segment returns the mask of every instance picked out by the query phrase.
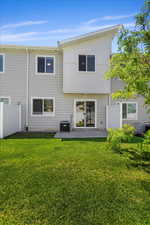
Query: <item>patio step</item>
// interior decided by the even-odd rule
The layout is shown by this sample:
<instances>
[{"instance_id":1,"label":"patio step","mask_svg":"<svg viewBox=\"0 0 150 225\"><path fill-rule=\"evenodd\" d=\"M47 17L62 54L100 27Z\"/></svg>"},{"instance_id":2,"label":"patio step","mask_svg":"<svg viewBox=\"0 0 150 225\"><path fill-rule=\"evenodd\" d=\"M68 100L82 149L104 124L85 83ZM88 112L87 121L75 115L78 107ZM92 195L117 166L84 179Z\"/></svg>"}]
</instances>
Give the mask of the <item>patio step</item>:
<instances>
[{"instance_id":1,"label":"patio step","mask_svg":"<svg viewBox=\"0 0 150 225\"><path fill-rule=\"evenodd\" d=\"M83 128L81 131L77 130L76 130L69 132L57 132L54 137L57 138L63 139L68 138L100 138L107 137L107 131L105 130L84 130L83 132Z\"/></svg>"}]
</instances>

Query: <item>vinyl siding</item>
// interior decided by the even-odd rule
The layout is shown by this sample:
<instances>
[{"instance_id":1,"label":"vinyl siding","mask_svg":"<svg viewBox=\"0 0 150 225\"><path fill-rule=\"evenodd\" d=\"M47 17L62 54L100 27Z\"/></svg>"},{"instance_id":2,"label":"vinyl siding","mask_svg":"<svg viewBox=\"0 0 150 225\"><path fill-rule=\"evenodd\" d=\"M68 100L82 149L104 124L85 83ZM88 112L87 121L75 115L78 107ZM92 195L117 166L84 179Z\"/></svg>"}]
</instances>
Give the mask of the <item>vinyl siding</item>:
<instances>
[{"instance_id":1,"label":"vinyl siding","mask_svg":"<svg viewBox=\"0 0 150 225\"><path fill-rule=\"evenodd\" d=\"M59 130L59 125L60 121L65 120L69 120L73 127L74 115L74 100L77 99L96 99L97 101L97 128L102 129L104 129L106 126L105 115L106 106L108 103L108 96L106 95L86 95L64 94L63 93L59 95L57 94L55 97L55 107L56 105L55 112L55 116L53 117L30 117L30 121L29 126L30 126L30 130Z\"/></svg>"},{"instance_id":2,"label":"vinyl siding","mask_svg":"<svg viewBox=\"0 0 150 225\"><path fill-rule=\"evenodd\" d=\"M63 83L63 74L62 72L63 58L62 54L54 54L56 62L55 63L55 76L47 75L36 75L35 70L35 62L36 54L31 53L29 57L30 64L29 69L29 80L30 78L29 87L29 129L34 131L45 130L50 131L50 130L54 131L59 130L59 124L61 120L68 120L73 123L74 115L74 99L81 98L89 99L90 98L97 99L97 122L98 128L105 129L105 107L108 102L108 95L94 95L68 94L64 94L62 89ZM31 100L32 97L55 97L55 116L51 117L52 116L32 116ZM52 56L52 53L48 54Z\"/></svg>"},{"instance_id":3,"label":"vinyl siding","mask_svg":"<svg viewBox=\"0 0 150 225\"><path fill-rule=\"evenodd\" d=\"M10 51L2 49L0 49L0 52L5 54L5 72L1 74L0 72L0 96L10 96L11 102L13 104L21 103L22 105L22 129L24 129L25 123L25 112L26 92L26 56L25 52L19 51Z\"/></svg>"},{"instance_id":4,"label":"vinyl siding","mask_svg":"<svg viewBox=\"0 0 150 225\"><path fill-rule=\"evenodd\" d=\"M100 37L90 40L83 41L81 42L64 47L63 52L63 73L64 77L63 82L63 89L64 93L81 93L104 94L110 93L110 80L106 80L104 77L105 73L108 69L109 64L109 60L111 53L112 33L108 33ZM78 56L80 55L95 55L95 72L90 72L78 71Z\"/></svg>"},{"instance_id":5,"label":"vinyl siding","mask_svg":"<svg viewBox=\"0 0 150 225\"><path fill-rule=\"evenodd\" d=\"M141 96L139 96L134 99L128 99L125 101L132 102L137 102L138 104L138 112L137 116L138 116L137 120L123 120L123 124L125 123L132 124L138 122L150 122L150 116L147 112L147 109L145 105L144 104L144 98ZM111 81L111 89L113 94L115 91L123 89L124 85L124 83L120 80L116 79L115 81L115 79ZM117 101L118 103L118 100L112 100L112 104L113 104ZM121 100L124 101L126 100Z\"/></svg>"},{"instance_id":6,"label":"vinyl siding","mask_svg":"<svg viewBox=\"0 0 150 225\"><path fill-rule=\"evenodd\" d=\"M97 99L97 127L102 129L105 128L106 121L105 120L105 107L108 102L108 95L104 94L63 94L63 57L61 53L42 51L30 51L29 56L29 87L28 110L29 130L34 131L54 131L59 130L59 124L61 120L68 120L73 122L74 116L74 99ZM22 130L26 129L25 128L26 116L26 93L27 89L26 85L27 81L27 59L26 52L22 50L4 50L0 52L5 53L5 73L0 75L0 96L10 96L12 105L13 104L21 103L22 107ZM55 116L51 117L41 117L31 116L31 97L55 97ZM35 63L36 55L41 55L55 55L55 76L43 75L36 75L35 67Z\"/></svg>"}]
</instances>

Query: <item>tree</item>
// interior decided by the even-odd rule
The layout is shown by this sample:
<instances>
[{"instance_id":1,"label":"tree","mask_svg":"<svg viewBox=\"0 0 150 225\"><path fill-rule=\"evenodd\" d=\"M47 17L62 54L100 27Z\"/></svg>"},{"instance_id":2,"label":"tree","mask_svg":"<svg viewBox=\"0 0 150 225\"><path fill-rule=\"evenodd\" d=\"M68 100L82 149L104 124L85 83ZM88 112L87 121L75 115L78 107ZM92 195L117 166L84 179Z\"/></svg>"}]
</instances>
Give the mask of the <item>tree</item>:
<instances>
[{"instance_id":1,"label":"tree","mask_svg":"<svg viewBox=\"0 0 150 225\"><path fill-rule=\"evenodd\" d=\"M150 106L150 0L146 0L142 9L140 13L135 16L135 27L131 30L123 28L120 32L118 40L118 53L114 54L111 59L111 63L109 71L105 74L107 79L114 78L119 78L123 81L125 85L123 90L120 90L112 94L112 98L123 98L127 99L137 95L144 96L145 104Z\"/></svg>"}]
</instances>

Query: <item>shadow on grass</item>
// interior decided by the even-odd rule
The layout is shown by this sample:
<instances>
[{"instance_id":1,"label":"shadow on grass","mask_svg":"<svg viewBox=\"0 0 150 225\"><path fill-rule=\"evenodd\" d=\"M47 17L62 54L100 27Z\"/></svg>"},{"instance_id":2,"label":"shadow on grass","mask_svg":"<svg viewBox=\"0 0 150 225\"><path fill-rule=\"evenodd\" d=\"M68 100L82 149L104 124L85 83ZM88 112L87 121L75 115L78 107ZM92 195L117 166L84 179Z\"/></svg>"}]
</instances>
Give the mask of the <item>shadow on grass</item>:
<instances>
[{"instance_id":1,"label":"shadow on grass","mask_svg":"<svg viewBox=\"0 0 150 225\"><path fill-rule=\"evenodd\" d=\"M12 135L5 138L6 139L21 139L36 138L53 138L55 134L53 131L53 133L51 132L52 133L44 132L19 132L17 133Z\"/></svg>"},{"instance_id":2,"label":"shadow on grass","mask_svg":"<svg viewBox=\"0 0 150 225\"><path fill-rule=\"evenodd\" d=\"M144 150L145 151L140 150L137 148L124 148L118 152L119 154L128 153L129 155L129 159L132 161L128 164L129 168L131 166L138 168L142 168L145 172L150 173L150 151Z\"/></svg>"},{"instance_id":3,"label":"shadow on grass","mask_svg":"<svg viewBox=\"0 0 150 225\"><path fill-rule=\"evenodd\" d=\"M107 140L107 138L66 138L64 139L60 139L63 141L69 142L70 141L85 142L106 142Z\"/></svg>"}]
</instances>

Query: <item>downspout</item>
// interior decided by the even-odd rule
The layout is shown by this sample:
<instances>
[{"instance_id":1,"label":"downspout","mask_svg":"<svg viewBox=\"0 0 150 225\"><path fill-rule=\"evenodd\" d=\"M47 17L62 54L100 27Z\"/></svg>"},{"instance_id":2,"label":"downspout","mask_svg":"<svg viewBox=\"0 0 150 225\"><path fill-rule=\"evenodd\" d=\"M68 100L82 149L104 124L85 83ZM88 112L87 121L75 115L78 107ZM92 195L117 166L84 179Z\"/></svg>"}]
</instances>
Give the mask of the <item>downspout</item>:
<instances>
[{"instance_id":1,"label":"downspout","mask_svg":"<svg viewBox=\"0 0 150 225\"><path fill-rule=\"evenodd\" d=\"M25 126L25 130L28 131L29 122L28 118L29 108L28 99L29 101L29 55L28 48L26 48L26 63L27 61L26 66L26 119Z\"/></svg>"},{"instance_id":2,"label":"downspout","mask_svg":"<svg viewBox=\"0 0 150 225\"><path fill-rule=\"evenodd\" d=\"M112 92L112 78L110 78L110 93L108 97L108 105L111 105L112 103L111 99L112 97L111 98ZM110 66L110 62L112 55L112 42L114 37L113 36L111 40L110 51L109 64L109 68Z\"/></svg>"}]
</instances>

